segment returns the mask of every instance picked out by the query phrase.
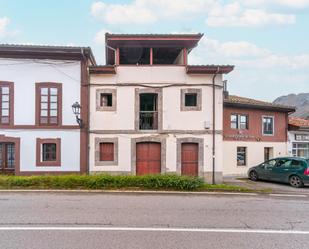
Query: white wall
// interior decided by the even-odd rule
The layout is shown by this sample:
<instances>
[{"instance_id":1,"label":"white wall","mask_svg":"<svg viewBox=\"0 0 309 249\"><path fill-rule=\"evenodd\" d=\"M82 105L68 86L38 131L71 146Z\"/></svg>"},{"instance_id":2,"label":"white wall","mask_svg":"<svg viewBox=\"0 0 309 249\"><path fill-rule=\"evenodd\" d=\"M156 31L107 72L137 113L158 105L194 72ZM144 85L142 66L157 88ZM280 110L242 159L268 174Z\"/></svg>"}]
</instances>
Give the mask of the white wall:
<instances>
[{"instance_id":1,"label":"white wall","mask_svg":"<svg viewBox=\"0 0 309 249\"><path fill-rule=\"evenodd\" d=\"M14 83L14 115L15 125L35 125L35 83L40 82L51 82L62 83L62 119L63 125L76 125L75 117L72 113L71 105L76 101L80 102L80 87L81 69L80 62L72 61L33 60L27 59L6 59L0 58L0 81L9 81Z\"/></svg>"},{"instance_id":2,"label":"white wall","mask_svg":"<svg viewBox=\"0 0 309 249\"><path fill-rule=\"evenodd\" d=\"M80 134L79 130L66 130L64 131L58 130L6 130L1 130L0 134L10 137L20 137L20 171L80 171ZM36 167L36 138L61 138L61 167Z\"/></svg>"},{"instance_id":3,"label":"white wall","mask_svg":"<svg viewBox=\"0 0 309 249\"><path fill-rule=\"evenodd\" d=\"M273 157L287 156L287 143L283 142L255 142L233 141L223 141L223 175L246 175L249 168L257 165L264 162L264 148L269 147L273 148ZM237 147L247 147L247 166L237 166Z\"/></svg>"},{"instance_id":4,"label":"white wall","mask_svg":"<svg viewBox=\"0 0 309 249\"><path fill-rule=\"evenodd\" d=\"M122 171L131 172L131 139L144 136L150 136L147 134L126 134L116 135L112 134L108 135L96 134L90 134L90 147L89 164L90 172L105 172L103 171L112 172L117 172ZM177 135L169 134L164 137L166 137L166 172L176 172L177 162L177 138L184 138L189 137L202 138L204 141L204 168L204 172L212 172L212 135ZM118 165L107 166L95 166L95 138L114 138L118 138ZM217 156L216 157L216 172L222 172L222 148L222 135L216 135Z\"/></svg>"},{"instance_id":5,"label":"white wall","mask_svg":"<svg viewBox=\"0 0 309 249\"><path fill-rule=\"evenodd\" d=\"M72 61L64 61L21 59L6 59L0 58L0 81L9 81L14 83L14 125L35 125L35 83L40 82L51 82L62 83L62 125L77 125L71 106L76 101L80 102L81 68L80 62ZM80 133L79 129L73 130L26 129L22 130L8 130L0 129L0 135L12 137L19 137L21 142L20 147L20 171L80 171ZM61 167L36 167L36 138L61 138Z\"/></svg>"},{"instance_id":6,"label":"white wall","mask_svg":"<svg viewBox=\"0 0 309 249\"><path fill-rule=\"evenodd\" d=\"M95 84L90 87L90 130L133 130L135 117L134 109L135 101L135 88L142 88L142 86L123 86L123 84L136 83L137 84L145 84L153 86L162 86L162 83L169 84L186 84L183 86L175 86L163 88L163 129L168 130L204 130L206 126L212 128L212 85L212 75L186 75L185 67L179 66L161 66L145 67L119 66L117 69L117 74L113 76L99 75L91 75L91 84ZM181 89L186 89L189 88L202 88L202 111L180 111L181 93ZM96 111L96 89L115 89L117 88L117 112L105 111ZM216 126L217 130L222 130L222 106L223 102L222 93L222 88L216 88ZM222 78L220 74L216 79L216 84L222 85ZM108 86L108 84L122 84L121 86ZM103 86L99 86L99 84L107 84ZM197 85L190 86L193 84L201 84Z\"/></svg>"}]
</instances>

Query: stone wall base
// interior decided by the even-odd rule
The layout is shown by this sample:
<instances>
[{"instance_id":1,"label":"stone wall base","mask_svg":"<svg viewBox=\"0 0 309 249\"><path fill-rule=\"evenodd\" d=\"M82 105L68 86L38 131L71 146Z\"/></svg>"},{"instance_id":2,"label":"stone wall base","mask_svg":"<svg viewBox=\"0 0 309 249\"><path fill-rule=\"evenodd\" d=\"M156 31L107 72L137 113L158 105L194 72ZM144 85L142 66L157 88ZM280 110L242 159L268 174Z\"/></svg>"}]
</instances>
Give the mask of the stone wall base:
<instances>
[{"instance_id":1,"label":"stone wall base","mask_svg":"<svg viewBox=\"0 0 309 249\"><path fill-rule=\"evenodd\" d=\"M88 173L91 175L107 174L110 175L130 175L132 174L131 171L92 171Z\"/></svg>"},{"instance_id":2,"label":"stone wall base","mask_svg":"<svg viewBox=\"0 0 309 249\"><path fill-rule=\"evenodd\" d=\"M215 172L215 184L221 184L223 181L223 172ZM208 184L212 184L213 173L211 172L204 172L204 178L205 182L210 183Z\"/></svg>"}]
</instances>

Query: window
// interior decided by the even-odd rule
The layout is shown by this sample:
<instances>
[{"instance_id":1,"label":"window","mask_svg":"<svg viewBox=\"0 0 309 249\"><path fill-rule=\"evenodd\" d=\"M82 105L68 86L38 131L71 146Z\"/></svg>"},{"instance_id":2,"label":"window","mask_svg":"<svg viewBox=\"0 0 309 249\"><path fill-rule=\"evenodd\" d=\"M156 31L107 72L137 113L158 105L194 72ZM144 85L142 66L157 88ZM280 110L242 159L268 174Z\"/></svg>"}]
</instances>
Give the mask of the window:
<instances>
[{"instance_id":1,"label":"window","mask_svg":"<svg viewBox=\"0 0 309 249\"><path fill-rule=\"evenodd\" d=\"M100 143L100 161L114 161L114 143Z\"/></svg>"},{"instance_id":2,"label":"window","mask_svg":"<svg viewBox=\"0 0 309 249\"><path fill-rule=\"evenodd\" d=\"M37 123L40 125L61 125L61 113L62 89L61 84L57 83L37 83Z\"/></svg>"},{"instance_id":3,"label":"window","mask_svg":"<svg viewBox=\"0 0 309 249\"><path fill-rule=\"evenodd\" d=\"M13 99L13 83L7 82L0 82L0 125L8 125L13 124Z\"/></svg>"},{"instance_id":4,"label":"window","mask_svg":"<svg viewBox=\"0 0 309 249\"><path fill-rule=\"evenodd\" d=\"M232 129L248 129L248 115L236 114L232 114L230 118L231 126Z\"/></svg>"},{"instance_id":5,"label":"window","mask_svg":"<svg viewBox=\"0 0 309 249\"><path fill-rule=\"evenodd\" d=\"M201 93L202 89L181 89L181 111L200 111L202 106L201 95Z\"/></svg>"},{"instance_id":6,"label":"window","mask_svg":"<svg viewBox=\"0 0 309 249\"><path fill-rule=\"evenodd\" d=\"M101 97L100 95L101 100L100 103L101 107L111 107L112 105L112 94L108 93L101 93Z\"/></svg>"},{"instance_id":7,"label":"window","mask_svg":"<svg viewBox=\"0 0 309 249\"><path fill-rule=\"evenodd\" d=\"M298 141L309 141L309 133L308 135L306 134L295 134L295 140Z\"/></svg>"},{"instance_id":8,"label":"window","mask_svg":"<svg viewBox=\"0 0 309 249\"><path fill-rule=\"evenodd\" d=\"M46 143L42 144L42 161L56 161L56 144L54 143Z\"/></svg>"},{"instance_id":9,"label":"window","mask_svg":"<svg viewBox=\"0 0 309 249\"><path fill-rule=\"evenodd\" d=\"M271 159L273 160L270 160L260 165L264 166L262 167L270 168L275 166L277 162L277 160L275 159Z\"/></svg>"},{"instance_id":10,"label":"window","mask_svg":"<svg viewBox=\"0 0 309 249\"><path fill-rule=\"evenodd\" d=\"M237 147L237 166L246 166L246 164L247 158L246 160L247 154L247 148L245 147Z\"/></svg>"},{"instance_id":11,"label":"window","mask_svg":"<svg viewBox=\"0 0 309 249\"><path fill-rule=\"evenodd\" d=\"M197 106L197 94L195 93L188 93L186 94L185 95L185 106L188 107L195 106L193 107Z\"/></svg>"},{"instance_id":12,"label":"window","mask_svg":"<svg viewBox=\"0 0 309 249\"><path fill-rule=\"evenodd\" d=\"M274 133L274 119L275 118L271 117L264 116L263 119L263 135L273 135Z\"/></svg>"},{"instance_id":13,"label":"window","mask_svg":"<svg viewBox=\"0 0 309 249\"><path fill-rule=\"evenodd\" d=\"M118 138L104 138L96 137L95 140L95 166L118 166Z\"/></svg>"},{"instance_id":14,"label":"window","mask_svg":"<svg viewBox=\"0 0 309 249\"><path fill-rule=\"evenodd\" d=\"M143 93L139 95L140 101L139 100L140 105L140 109L139 128L141 130L157 130L158 128L158 100L158 94L154 93Z\"/></svg>"},{"instance_id":15,"label":"window","mask_svg":"<svg viewBox=\"0 0 309 249\"><path fill-rule=\"evenodd\" d=\"M37 166L61 166L60 154L61 152L61 141L59 138L53 139L42 139L38 138L37 141L37 151L36 162Z\"/></svg>"},{"instance_id":16,"label":"window","mask_svg":"<svg viewBox=\"0 0 309 249\"><path fill-rule=\"evenodd\" d=\"M116 100L117 94L116 89L97 89L96 92L96 110L99 111L116 111Z\"/></svg>"},{"instance_id":17,"label":"window","mask_svg":"<svg viewBox=\"0 0 309 249\"><path fill-rule=\"evenodd\" d=\"M309 158L309 143L293 143L292 147L293 145L292 152L293 156L300 157Z\"/></svg>"}]
</instances>

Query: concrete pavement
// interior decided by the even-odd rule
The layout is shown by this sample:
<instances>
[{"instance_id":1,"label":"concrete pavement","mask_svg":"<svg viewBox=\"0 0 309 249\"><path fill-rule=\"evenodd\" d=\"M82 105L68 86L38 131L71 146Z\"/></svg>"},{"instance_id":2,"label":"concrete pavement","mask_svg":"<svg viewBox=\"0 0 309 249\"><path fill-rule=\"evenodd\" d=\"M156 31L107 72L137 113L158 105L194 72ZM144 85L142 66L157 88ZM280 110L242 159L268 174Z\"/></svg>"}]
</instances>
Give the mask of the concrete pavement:
<instances>
[{"instance_id":1,"label":"concrete pavement","mask_svg":"<svg viewBox=\"0 0 309 249\"><path fill-rule=\"evenodd\" d=\"M250 189L259 190L263 190L268 189L272 191L272 193L276 193L297 194L305 194L309 195L309 186L306 186L302 188L294 188L289 185L289 184L273 182L264 181L258 180L260 181L252 181L245 177L225 177L224 179L224 183L231 185L245 187Z\"/></svg>"},{"instance_id":2,"label":"concrete pavement","mask_svg":"<svg viewBox=\"0 0 309 249\"><path fill-rule=\"evenodd\" d=\"M8 249L23 248L59 248L63 249L94 248L218 248L309 248L309 235L301 232L309 233L309 223L308 218L309 198L281 197L273 197L260 195L256 196L220 195L150 195L139 195L88 193L21 193L1 192L0 197L0 248ZM28 230L19 230L26 226ZM96 228L103 228L103 230L96 230ZM38 227L44 229L34 230Z\"/></svg>"}]
</instances>

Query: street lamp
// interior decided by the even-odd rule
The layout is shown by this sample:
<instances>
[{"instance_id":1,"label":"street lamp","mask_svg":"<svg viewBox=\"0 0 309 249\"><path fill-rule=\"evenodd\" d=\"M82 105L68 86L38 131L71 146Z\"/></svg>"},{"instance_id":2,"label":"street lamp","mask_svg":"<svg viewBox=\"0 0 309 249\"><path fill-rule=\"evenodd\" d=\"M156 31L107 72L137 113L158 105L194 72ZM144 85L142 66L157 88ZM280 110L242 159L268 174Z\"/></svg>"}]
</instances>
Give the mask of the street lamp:
<instances>
[{"instance_id":1,"label":"street lamp","mask_svg":"<svg viewBox=\"0 0 309 249\"><path fill-rule=\"evenodd\" d=\"M76 121L79 125L80 128L84 127L83 126L83 122L81 118L79 117L80 115L81 106L80 105L78 102L75 102L72 106L72 110L74 114L76 117Z\"/></svg>"}]
</instances>

